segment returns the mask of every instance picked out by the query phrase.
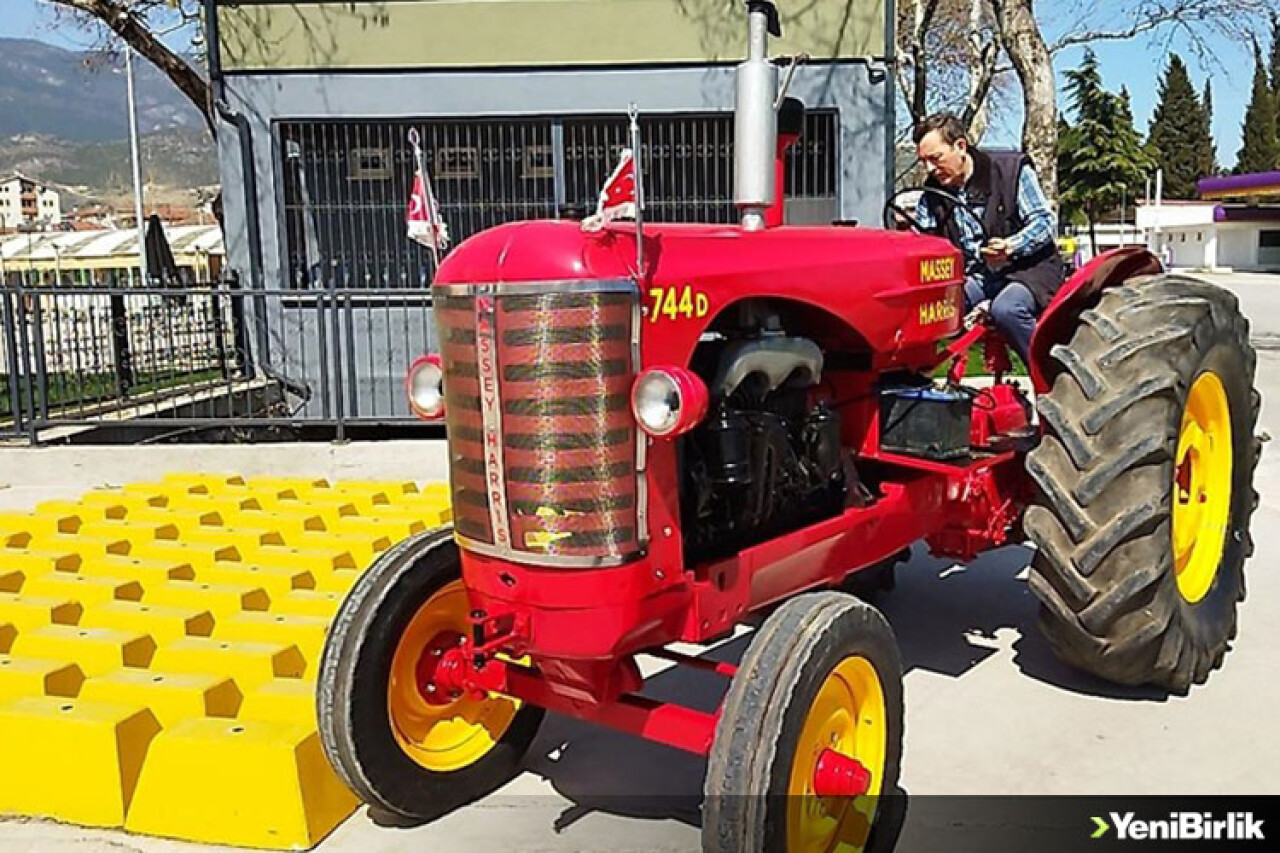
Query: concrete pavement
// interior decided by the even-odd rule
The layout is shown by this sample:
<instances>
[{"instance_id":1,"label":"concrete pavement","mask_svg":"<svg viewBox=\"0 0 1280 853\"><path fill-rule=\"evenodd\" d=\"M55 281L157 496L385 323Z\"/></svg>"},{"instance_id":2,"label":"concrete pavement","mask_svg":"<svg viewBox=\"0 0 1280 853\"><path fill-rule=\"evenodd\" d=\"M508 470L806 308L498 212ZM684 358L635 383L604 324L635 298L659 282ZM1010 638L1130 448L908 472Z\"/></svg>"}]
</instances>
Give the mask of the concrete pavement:
<instances>
[{"instance_id":1,"label":"concrete pavement","mask_svg":"<svg viewBox=\"0 0 1280 853\"><path fill-rule=\"evenodd\" d=\"M1249 599L1242 605L1239 636L1223 668L1187 697L1165 697L1148 690L1121 689L1089 679L1056 662L1034 625L1037 606L1024 581L1029 552L1021 547L1005 548L962 568L917 552L882 605L898 636L906 669L907 736L901 783L910 794L1280 794L1280 745L1272 735L1280 694L1273 651L1280 646L1280 579L1270 565L1280 547L1280 458L1267 447L1256 480L1262 501L1252 523L1258 549L1248 568ZM529 756L527 772L496 795L428 826L390 827L363 808L318 847L325 853L391 853L395 851L693 851L699 847L698 812L704 762L683 753L563 718L550 718ZM20 507L103 483L117 484L192 468L292 475L442 478L443 450L411 442L338 447L307 445L236 448L76 448L0 451L0 508ZM0 849L3 853L109 851L196 853L217 848L30 821L0 821ZM1264 397L1260 429L1280 436L1280 352L1261 351L1257 383ZM715 677L666 672L653 679L651 692L713 706L717 696ZM1277 304L1262 281L1233 284L1246 306ZM1260 334L1280 333L1280 310L1247 307ZM740 655L750 638L742 633L712 654ZM904 842L918 831L908 819Z\"/></svg>"}]
</instances>

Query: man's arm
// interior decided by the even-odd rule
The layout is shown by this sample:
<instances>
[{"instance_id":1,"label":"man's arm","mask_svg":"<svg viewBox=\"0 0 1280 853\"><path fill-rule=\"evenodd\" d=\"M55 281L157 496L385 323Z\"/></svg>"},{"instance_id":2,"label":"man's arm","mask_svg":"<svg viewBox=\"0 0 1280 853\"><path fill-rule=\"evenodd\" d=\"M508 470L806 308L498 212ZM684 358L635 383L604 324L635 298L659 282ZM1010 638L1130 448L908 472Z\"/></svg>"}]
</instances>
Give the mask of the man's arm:
<instances>
[{"instance_id":1,"label":"man's arm","mask_svg":"<svg viewBox=\"0 0 1280 853\"><path fill-rule=\"evenodd\" d=\"M1026 225L1007 239L1010 257L1017 258L1033 253L1054 242L1057 228L1056 218L1050 208L1034 171L1029 165L1023 165L1019 173L1017 203L1019 216Z\"/></svg>"},{"instance_id":2,"label":"man's arm","mask_svg":"<svg viewBox=\"0 0 1280 853\"><path fill-rule=\"evenodd\" d=\"M937 229L938 225L926 201L927 193L922 192L917 202L914 213L914 218L916 222L923 230L931 232Z\"/></svg>"}]
</instances>

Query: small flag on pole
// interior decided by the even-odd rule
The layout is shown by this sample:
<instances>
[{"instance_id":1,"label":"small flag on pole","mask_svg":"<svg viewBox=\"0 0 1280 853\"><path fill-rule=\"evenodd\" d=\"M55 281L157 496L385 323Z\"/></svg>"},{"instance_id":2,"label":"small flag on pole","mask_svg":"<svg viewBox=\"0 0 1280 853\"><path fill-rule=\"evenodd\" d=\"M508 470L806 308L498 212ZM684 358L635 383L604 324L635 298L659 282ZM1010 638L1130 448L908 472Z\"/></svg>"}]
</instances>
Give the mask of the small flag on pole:
<instances>
[{"instance_id":1,"label":"small flag on pole","mask_svg":"<svg viewBox=\"0 0 1280 853\"><path fill-rule=\"evenodd\" d=\"M413 148L416 169L406 215L407 236L431 250L434 256L449 245L449 236L447 226L441 217L424 162L417 129L410 129L409 140Z\"/></svg>"},{"instance_id":2,"label":"small flag on pole","mask_svg":"<svg viewBox=\"0 0 1280 853\"><path fill-rule=\"evenodd\" d=\"M606 182L599 195L597 208L595 213L582 221L582 229L588 231L598 231L615 219L635 219L637 210L637 188L635 162L632 149L623 149L617 166Z\"/></svg>"}]
</instances>

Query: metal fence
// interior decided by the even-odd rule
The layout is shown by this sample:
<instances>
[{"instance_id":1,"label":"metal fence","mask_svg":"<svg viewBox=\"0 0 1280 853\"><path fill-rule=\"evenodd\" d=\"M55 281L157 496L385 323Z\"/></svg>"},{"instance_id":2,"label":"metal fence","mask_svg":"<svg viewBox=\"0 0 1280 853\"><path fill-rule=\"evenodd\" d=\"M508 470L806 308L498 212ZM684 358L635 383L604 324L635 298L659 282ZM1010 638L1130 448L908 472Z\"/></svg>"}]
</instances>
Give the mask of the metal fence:
<instances>
[{"instance_id":1,"label":"metal fence","mask_svg":"<svg viewBox=\"0 0 1280 853\"><path fill-rule=\"evenodd\" d=\"M0 436L25 437L34 444L59 427L62 436L83 428L109 428L133 438L178 436L210 429L321 426L332 428L339 439L352 425L422 424L411 416L403 397L402 376L411 358L433 346L429 290L330 289L300 292L290 289L243 290L232 280L179 289L98 285L68 287L33 284L10 274L0 286Z\"/></svg>"},{"instance_id":2,"label":"metal fence","mask_svg":"<svg viewBox=\"0 0 1280 853\"><path fill-rule=\"evenodd\" d=\"M455 243L494 225L521 219L578 216L588 212L628 141L627 118L610 116L570 118L335 120L279 121L274 127L281 165L281 235L290 288L325 287L330 280L339 288L421 288L430 282L429 253L404 238L404 214L415 165L407 135L414 128L422 135L423 157ZM736 214L732 203L733 125L732 114L641 115L641 164L645 172L647 217L654 222L732 222ZM834 213L839 176L836 115L833 110L807 113L802 138L787 154L787 198L829 202Z\"/></svg>"}]
</instances>

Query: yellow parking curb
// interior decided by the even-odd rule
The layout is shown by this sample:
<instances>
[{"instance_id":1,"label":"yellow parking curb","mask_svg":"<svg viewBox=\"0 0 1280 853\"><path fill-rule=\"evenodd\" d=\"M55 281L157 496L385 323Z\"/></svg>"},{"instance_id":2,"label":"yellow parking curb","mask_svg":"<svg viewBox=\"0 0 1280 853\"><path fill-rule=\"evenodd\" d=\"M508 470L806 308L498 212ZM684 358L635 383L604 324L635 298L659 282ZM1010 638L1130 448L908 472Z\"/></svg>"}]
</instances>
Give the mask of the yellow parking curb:
<instances>
[{"instance_id":1,"label":"yellow parking curb","mask_svg":"<svg viewBox=\"0 0 1280 853\"><path fill-rule=\"evenodd\" d=\"M314 679L329 622L363 569L397 540L451 520L447 486L406 482L339 482L302 478L246 478L183 472L160 481L88 493L78 501L47 501L28 513L0 512L0 787L0 813L44 817L195 841L275 849L313 847L358 805L324 760L316 732Z\"/></svg>"}]
</instances>

